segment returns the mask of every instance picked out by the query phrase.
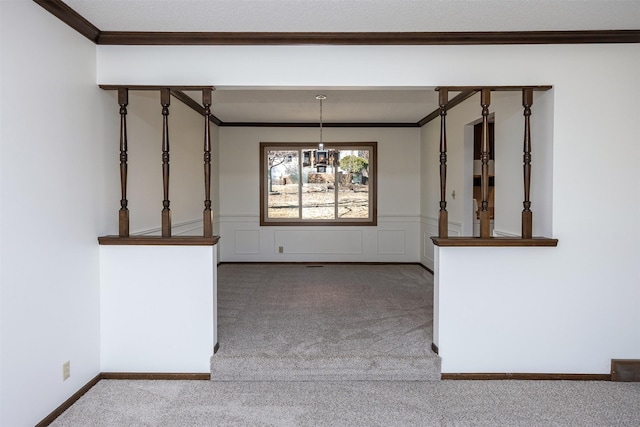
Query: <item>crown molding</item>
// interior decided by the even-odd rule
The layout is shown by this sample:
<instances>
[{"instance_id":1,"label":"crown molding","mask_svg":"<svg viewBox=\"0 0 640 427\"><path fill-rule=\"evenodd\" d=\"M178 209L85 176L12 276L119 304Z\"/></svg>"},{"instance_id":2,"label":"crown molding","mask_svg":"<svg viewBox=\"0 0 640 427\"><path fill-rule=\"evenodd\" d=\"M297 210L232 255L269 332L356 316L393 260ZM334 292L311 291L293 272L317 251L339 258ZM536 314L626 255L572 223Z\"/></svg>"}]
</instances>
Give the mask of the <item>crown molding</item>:
<instances>
[{"instance_id":1,"label":"crown molding","mask_svg":"<svg viewBox=\"0 0 640 427\"><path fill-rule=\"evenodd\" d=\"M36 3L78 32L93 42L97 44L101 31L90 22L70 7L60 0L32 0Z\"/></svg>"},{"instance_id":2,"label":"crown molding","mask_svg":"<svg viewBox=\"0 0 640 427\"><path fill-rule=\"evenodd\" d=\"M501 32L123 32L107 31L101 32L97 43L103 45L499 45L522 44L577 44L600 43L640 43L640 30L609 30L605 31L523 31Z\"/></svg>"},{"instance_id":3,"label":"crown molding","mask_svg":"<svg viewBox=\"0 0 640 427\"><path fill-rule=\"evenodd\" d=\"M61 0L32 0L93 42L102 45L501 45L524 44L579 44L602 43L640 43L640 29L632 30L545 31L473 32L144 32L102 31L67 5Z\"/></svg>"}]
</instances>

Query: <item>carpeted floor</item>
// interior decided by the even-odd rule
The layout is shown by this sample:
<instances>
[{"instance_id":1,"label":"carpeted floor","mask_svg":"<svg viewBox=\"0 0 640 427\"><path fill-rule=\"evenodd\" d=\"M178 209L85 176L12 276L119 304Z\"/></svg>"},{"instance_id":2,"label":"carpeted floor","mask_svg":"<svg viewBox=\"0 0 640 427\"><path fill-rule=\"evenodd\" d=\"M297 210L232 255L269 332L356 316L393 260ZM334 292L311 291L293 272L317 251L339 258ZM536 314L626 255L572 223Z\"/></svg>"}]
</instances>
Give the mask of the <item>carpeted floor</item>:
<instances>
[{"instance_id":1,"label":"carpeted floor","mask_svg":"<svg viewBox=\"0 0 640 427\"><path fill-rule=\"evenodd\" d=\"M300 265L222 265L219 270L219 337L221 349L212 359L212 381L102 380L54 422L55 426L381 426L640 426L640 383L583 382L579 381L432 381L434 373L439 374L439 360L430 350L432 331L432 276L417 266L341 266L307 267Z\"/></svg>"},{"instance_id":2,"label":"carpeted floor","mask_svg":"<svg viewBox=\"0 0 640 427\"><path fill-rule=\"evenodd\" d=\"M102 380L51 425L57 427L78 426L114 427L143 426L438 426L640 426L640 383L558 381L385 381L251 382Z\"/></svg>"},{"instance_id":3,"label":"carpeted floor","mask_svg":"<svg viewBox=\"0 0 640 427\"><path fill-rule=\"evenodd\" d=\"M219 350L211 359L212 380L242 381L337 380L440 380L440 358L431 351L433 315L433 276L418 265L326 265L312 266L296 264L223 264L218 268Z\"/></svg>"}]
</instances>

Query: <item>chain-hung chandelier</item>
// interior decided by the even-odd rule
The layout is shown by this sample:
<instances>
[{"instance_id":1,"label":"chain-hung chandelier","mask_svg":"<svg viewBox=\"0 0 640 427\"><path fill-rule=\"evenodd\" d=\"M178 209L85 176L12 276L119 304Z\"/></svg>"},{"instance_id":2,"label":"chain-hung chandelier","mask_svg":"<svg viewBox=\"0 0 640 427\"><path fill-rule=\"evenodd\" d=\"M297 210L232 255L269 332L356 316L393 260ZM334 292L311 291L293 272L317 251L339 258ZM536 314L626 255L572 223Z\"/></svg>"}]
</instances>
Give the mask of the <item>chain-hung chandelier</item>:
<instances>
[{"instance_id":1,"label":"chain-hung chandelier","mask_svg":"<svg viewBox=\"0 0 640 427\"><path fill-rule=\"evenodd\" d=\"M324 149L323 136L323 102L327 97L321 94L316 96L316 98L319 102L320 112L320 119L319 123L320 135L318 147L316 151L316 166L319 171L324 171L327 165L328 157L328 152Z\"/></svg>"}]
</instances>

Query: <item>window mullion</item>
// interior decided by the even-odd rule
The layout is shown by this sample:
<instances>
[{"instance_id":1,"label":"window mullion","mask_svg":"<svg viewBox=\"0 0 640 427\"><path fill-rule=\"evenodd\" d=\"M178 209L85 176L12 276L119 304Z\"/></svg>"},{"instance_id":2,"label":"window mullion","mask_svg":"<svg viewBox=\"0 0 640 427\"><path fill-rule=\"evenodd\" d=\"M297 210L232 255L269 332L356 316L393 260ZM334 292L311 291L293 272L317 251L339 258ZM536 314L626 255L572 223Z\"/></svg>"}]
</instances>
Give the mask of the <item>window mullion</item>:
<instances>
[{"instance_id":1,"label":"window mullion","mask_svg":"<svg viewBox=\"0 0 640 427\"><path fill-rule=\"evenodd\" d=\"M298 199L299 211L299 215L298 219L302 221L303 205L302 192L303 170L303 166L302 148L299 148L298 151Z\"/></svg>"},{"instance_id":2,"label":"window mullion","mask_svg":"<svg viewBox=\"0 0 640 427\"><path fill-rule=\"evenodd\" d=\"M338 168L336 164L336 152L334 149L333 156L334 181L334 219L339 219L339 207L338 202L339 194L338 187L339 189L338 174Z\"/></svg>"}]
</instances>

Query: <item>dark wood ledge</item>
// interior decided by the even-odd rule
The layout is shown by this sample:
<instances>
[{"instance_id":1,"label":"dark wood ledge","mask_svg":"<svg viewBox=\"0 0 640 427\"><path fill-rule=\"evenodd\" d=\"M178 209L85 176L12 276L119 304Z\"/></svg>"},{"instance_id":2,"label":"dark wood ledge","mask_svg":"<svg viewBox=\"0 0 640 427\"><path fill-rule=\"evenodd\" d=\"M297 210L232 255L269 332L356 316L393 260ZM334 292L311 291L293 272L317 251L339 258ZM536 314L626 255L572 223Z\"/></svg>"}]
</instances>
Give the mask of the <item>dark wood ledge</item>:
<instances>
[{"instance_id":1,"label":"dark wood ledge","mask_svg":"<svg viewBox=\"0 0 640 427\"><path fill-rule=\"evenodd\" d=\"M542 85L520 86L516 86L512 85L510 86L440 86L435 88L436 91L443 89L456 92L461 91L459 92L465 91L466 92L471 91L475 93L484 89L489 89L492 91L521 91L526 88L532 89L534 91L547 91L552 89L553 85Z\"/></svg>"},{"instance_id":2,"label":"dark wood ledge","mask_svg":"<svg viewBox=\"0 0 640 427\"><path fill-rule=\"evenodd\" d=\"M111 236L103 236L98 238L99 245L153 245L176 246L213 246L217 244L220 238L219 236L208 237L196 236L178 236L172 237L150 236L139 236L121 237L113 235Z\"/></svg>"},{"instance_id":3,"label":"dark wood ledge","mask_svg":"<svg viewBox=\"0 0 640 427\"><path fill-rule=\"evenodd\" d=\"M99 84L99 87L104 90L110 90L127 89L133 91L155 91L163 89L169 89L175 91L199 91L204 89L208 89L215 90L215 87L210 85L198 86L176 85L158 86L160 85L128 85L106 84Z\"/></svg>"},{"instance_id":4,"label":"dark wood ledge","mask_svg":"<svg viewBox=\"0 0 640 427\"><path fill-rule=\"evenodd\" d=\"M531 239L524 239L517 237L495 237L482 239L478 237L451 237L447 238L431 237L434 245L444 247L531 247L535 246L548 247L556 247L558 243L558 239L554 239L542 237L534 237Z\"/></svg>"}]
</instances>

